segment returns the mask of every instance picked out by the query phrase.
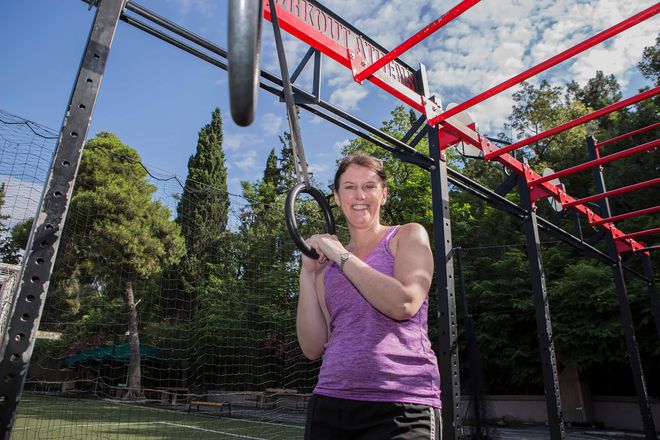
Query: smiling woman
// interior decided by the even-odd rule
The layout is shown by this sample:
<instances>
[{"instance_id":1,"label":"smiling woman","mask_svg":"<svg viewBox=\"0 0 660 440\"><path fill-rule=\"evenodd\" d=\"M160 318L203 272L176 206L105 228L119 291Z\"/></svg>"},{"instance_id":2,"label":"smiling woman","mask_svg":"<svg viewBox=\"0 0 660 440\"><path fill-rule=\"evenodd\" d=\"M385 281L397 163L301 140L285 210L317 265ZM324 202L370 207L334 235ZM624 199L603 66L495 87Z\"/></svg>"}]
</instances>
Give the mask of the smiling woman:
<instances>
[{"instance_id":1,"label":"smiling woman","mask_svg":"<svg viewBox=\"0 0 660 440\"><path fill-rule=\"evenodd\" d=\"M388 193L383 165L378 159L359 153L344 158L340 163L334 181L334 198L346 220L350 235L350 242L345 247L334 234L313 235L307 242L319 255L318 260L303 256L297 319L298 339L304 354L311 359L323 358L319 378L309 405L306 438L321 439L347 438L359 432L375 439L402 438L440 438L440 382L437 361L429 340L427 326L428 296L433 270L433 259L427 233L421 225L414 223L393 226L381 225L380 212Z\"/></svg>"}]
</instances>

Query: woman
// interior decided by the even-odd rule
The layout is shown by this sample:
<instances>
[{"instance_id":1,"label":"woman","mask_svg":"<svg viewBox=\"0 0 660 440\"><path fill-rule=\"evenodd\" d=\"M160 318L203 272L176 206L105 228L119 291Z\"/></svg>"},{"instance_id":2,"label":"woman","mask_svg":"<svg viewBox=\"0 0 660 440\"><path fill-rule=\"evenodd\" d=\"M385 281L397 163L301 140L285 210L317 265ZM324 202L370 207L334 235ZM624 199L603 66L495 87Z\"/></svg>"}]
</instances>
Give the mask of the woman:
<instances>
[{"instance_id":1,"label":"woman","mask_svg":"<svg viewBox=\"0 0 660 440\"><path fill-rule=\"evenodd\" d=\"M314 440L333 439L439 439L441 434L439 410L440 406L439 376L436 358L427 335L428 291L432 281L433 259L426 230L420 224L412 223L399 226L387 226L380 223L380 211L387 198L386 176L381 161L367 155L358 153L344 158L340 163L334 179L334 198L346 219L351 241L344 247L334 235L323 234L310 237L306 242L320 255L316 261L303 255L297 316L297 331L299 343L305 356L313 360L323 356L319 379L309 403L305 438Z\"/></svg>"}]
</instances>

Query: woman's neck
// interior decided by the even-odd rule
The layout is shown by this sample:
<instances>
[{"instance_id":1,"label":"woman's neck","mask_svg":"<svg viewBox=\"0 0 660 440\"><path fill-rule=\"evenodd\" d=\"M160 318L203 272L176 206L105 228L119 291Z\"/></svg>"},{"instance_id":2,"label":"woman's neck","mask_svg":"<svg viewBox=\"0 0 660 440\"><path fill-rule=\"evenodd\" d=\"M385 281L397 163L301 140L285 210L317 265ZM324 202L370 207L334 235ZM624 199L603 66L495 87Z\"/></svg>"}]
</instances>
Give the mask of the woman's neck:
<instances>
[{"instance_id":1,"label":"woman's neck","mask_svg":"<svg viewBox=\"0 0 660 440\"><path fill-rule=\"evenodd\" d=\"M379 240L382 234L387 228L387 227L378 223L365 228L358 229L349 227L350 239L349 248L350 246L352 252L356 252L366 248L372 247L374 242Z\"/></svg>"}]
</instances>

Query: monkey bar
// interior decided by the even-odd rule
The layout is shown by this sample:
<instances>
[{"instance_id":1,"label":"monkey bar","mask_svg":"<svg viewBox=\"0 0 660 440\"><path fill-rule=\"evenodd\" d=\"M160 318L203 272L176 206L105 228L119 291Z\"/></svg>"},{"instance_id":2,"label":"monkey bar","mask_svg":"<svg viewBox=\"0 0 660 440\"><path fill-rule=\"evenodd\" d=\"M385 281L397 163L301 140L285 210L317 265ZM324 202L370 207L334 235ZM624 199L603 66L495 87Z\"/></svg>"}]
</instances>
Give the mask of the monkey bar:
<instances>
[{"instance_id":1,"label":"monkey bar","mask_svg":"<svg viewBox=\"0 0 660 440\"><path fill-rule=\"evenodd\" d=\"M607 106L588 114L570 121L548 130L494 151L490 152L485 155L486 160L494 159L501 155L518 149L562 132L616 111L660 94L660 85L634 96L613 104Z\"/></svg>"},{"instance_id":2,"label":"monkey bar","mask_svg":"<svg viewBox=\"0 0 660 440\"><path fill-rule=\"evenodd\" d=\"M660 4L656 4L648 8L572 47L525 71L498 85L493 87L445 112L430 119L428 124L433 125L441 122L452 116L457 114L497 94L556 65L622 32L631 27L644 21L660 12Z\"/></svg>"},{"instance_id":3,"label":"monkey bar","mask_svg":"<svg viewBox=\"0 0 660 440\"><path fill-rule=\"evenodd\" d=\"M620 140L627 138L632 137L650 130L656 129L656 128L660 127L660 122L658 122L647 126L615 137L605 141L599 142L596 145L597 148L601 148L612 143L618 142Z\"/></svg>"},{"instance_id":4,"label":"monkey bar","mask_svg":"<svg viewBox=\"0 0 660 440\"><path fill-rule=\"evenodd\" d=\"M582 205L609 197L620 195L626 193L644 188L655 185L660 184L660 178L642 182L602 193L569 202L563 203L562 208L569 208L578 205ZM634 238L629 236L625 238Z\"/></svg>"},{"instance_id":5,"label":"monkey bar","mask_svg":"<svg viewBox=\"0 0 660 440\"><path fill-rule=\"evenodd\" d=\"M429 25L424 28L400 45L389 52L372 64L364 68L365 69L354 74L354 78L356 82L361 82L380 69L397 58L405 52L431 35L445 25L465 12L470 8L482 0L463 0L463 1Z\"/></svg>"},{"instance_id":6,"label":"monkey bar","mask_svg":"<svg viewBox=\"0 0 660 440\"><path fill-rule=\"evenodd\" d=\"M558 172L549 175L531 179L529 180L530 184L535 185L563 177L567 175L571 174L591 168L642 152L654 149L660 144L660 140L656 140L628 149L602 157L599 159L594 160L562 170Z\"/></svg>"}]
</instances>

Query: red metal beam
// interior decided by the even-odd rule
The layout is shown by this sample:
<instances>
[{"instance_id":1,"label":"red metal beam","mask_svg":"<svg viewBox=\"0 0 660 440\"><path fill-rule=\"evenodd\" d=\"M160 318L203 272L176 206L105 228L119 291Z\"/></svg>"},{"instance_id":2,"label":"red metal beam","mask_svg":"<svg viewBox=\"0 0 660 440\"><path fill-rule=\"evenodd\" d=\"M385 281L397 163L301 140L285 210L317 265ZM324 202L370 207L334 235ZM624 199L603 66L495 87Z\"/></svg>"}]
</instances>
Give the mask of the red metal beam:
<instances>
[{"instance_id":1,"label":"red metal beam","mask_svg":"<svg viewBox=\"0 0 660 440\"><path fill-rule=\"evenodd\" d=\"M655 229L650 229L636 232L622 235L614 237L616 241L617 240L623 240L630 239L642 236L658 234L660 234L660 228L653 228Z\"/></svg>"},{"instance_id":2,"label":"red metal beam","mask_svg":"<svg viewBox=\"0 0 660 440\"><path fill-rule=\"evenodd\" d=\"M584 198L568 202L562 205L564 209L580 204L584 204L599 200L604 198L618 195L655 185L660 184L660 178L656 178L650 180L605 192Z\"/></svg>"},{"instance_id":3,"label":"red metal beam","mask_svg":"<svg viewBox=\"0 0 660 440\"><path fill-rule=\"evenodd\" d=\"M645 252L658 250L660 249L660 245L653 245L655 246L650 246L635 250L635 252Z\"/></svg>"},{"instance_id":4,"label":"red metal beam","mask_svg":"<svg viewBox=\"0 0 660 440\"><path fill-rule=\"evenodd\" d=\"M626 219L655 213L660 211L660 205L648 208L647 208L632 212L625 213L620 215L614 216L607 218L603 218L588 222L592 226L596 226L607 223L611 223L622 220Z\"/></svg>"},{"instance_id":5,"label":"red metal beam","mask_svg":"<svg viewBox=\"0 0 660 440\"><path fill-rule=\"evenodd\" d=\"M380 69L397 58L411 48L422 41L445 25L453 20L482 0L464 0L449 11L421 30L400 45L372 64L368 66L363 70L354 74L354 81L361 82Z\"/></svg>"},{"instance_id":6,"label":"red metal beam","mask_svg":"<svg viewBox=\"0 0 660 440\"><path fill-rule=\"evenodd\" d=\"M455 107L429 120L429 125L435 125L451 116L455 115L505 90L578 54L592 47L657 14L660 10L660 2L603 31L555 56L500 84L491 88Z\"/></svg>"},{"instance_id":7,"label":"red metal beam","mask_svg":"<svg viewBox=\"0 0 660 440\"><path fill-rule=\"evenodd\" d=\"M285 0L274 0L278 7L278 16L281 28L348 68L352 70L362 64L363 59L370 65L386 54L381 53L369 42L367 37L359 34L357 30L343 23L340 18L310 2L303 8L298 3ZM429 120L438 114L439 109L429 100L416 92L414 82L414 73L406 66L398 61L394 60L370 76L368 80L416 110L426 115ZM492 142L454 118L443 114L442 129L458 137L463 141L477 147L486 154L500 151ZM529 167L508 154L501 154L495 158L500 163L529 181L535 181L541 177ZM575 200L560 188L548 182L539 183L535 182L530 190L554 197L564 203ZM636 251L644 246L631 239L617 240L617 251L622 252ZM586 206L579 204L570 208L594 222L602 219ZM609 231L614 235L624 235L614 225L606 224L600 227ZM264 2L264 17L270 21L270 0ZM637 16L640 21L658 12L649 15L647 9L647 17ZM324 16L327 20L322 23L317 19Z\"/></svg>"},{"instance_id":8,"label":"red metal beam","mask_svg":"<svg viewBox=\"0 0 660 440\"><path fill-rule=\"evenodd\" d=\"M494 151L485 155L485 159L489 160L504 154L523 147L574 127L598 118L610 113L660 94L660 85L644 92L621 101L602 108L598 110L533 136Z\"/></svg>"},{"instance_id":9,"label":"red metal beam","mask_svg":"<svg viewBox=\"0 0 660 440\"><path fill-rule=\"evenodd\" d=\"M596 147L599 148L603 147L607 145L629 137L631 137L644 132L660 127L660 122L658 122L639 129L610 139L599 143L596 143Z\"/></svg>"},{"instance_id":10,"label":"red metal beam","mask_svg":"<svg viewBox=\"0 0 660 440\"><path fill-rule=\"evenodd\" d=\"M656 140L628 149L594 160L562 170L553 174L528 181L528 185L535 185L587 169L620 159L637 153L653 149L660 145L660 140Z\"/></svg>"}]
</instances>

